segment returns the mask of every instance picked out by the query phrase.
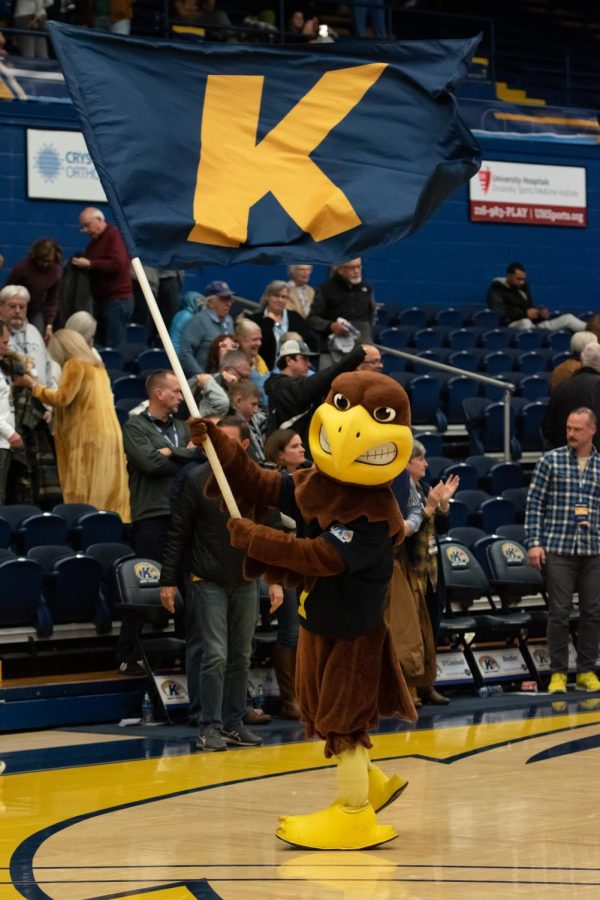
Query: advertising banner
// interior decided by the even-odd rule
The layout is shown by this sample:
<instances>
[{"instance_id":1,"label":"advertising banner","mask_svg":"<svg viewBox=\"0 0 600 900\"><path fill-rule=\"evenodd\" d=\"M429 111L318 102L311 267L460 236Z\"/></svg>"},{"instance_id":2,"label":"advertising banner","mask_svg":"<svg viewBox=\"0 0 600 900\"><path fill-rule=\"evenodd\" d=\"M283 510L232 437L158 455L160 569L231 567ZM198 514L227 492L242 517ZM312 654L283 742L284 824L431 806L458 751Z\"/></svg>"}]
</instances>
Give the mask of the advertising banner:
<instances>
[{"instance_id":1,"label":"advertising banner","mask_svg":"<svg viewBox=\"0 0 600 900\"><path fill-rule=\"evenodd\" d=\"M484 160L479 171L469 182L470 219L474 222L484 222L549 226L587 227L586 171L584 167L538 165Z\"/></svg>"},{"instance_id":2,"label":"advertising banner","mask_svg":"<svg viewBox=\"0 0 600 900\"><path fill-rule=\"evenodd\" d=\"M48 199L74 201L89 203L106 203L106 198L82 134L76 131L70 131L27 129L27 182L29 199Z\"/></svg>"}]
</instances>

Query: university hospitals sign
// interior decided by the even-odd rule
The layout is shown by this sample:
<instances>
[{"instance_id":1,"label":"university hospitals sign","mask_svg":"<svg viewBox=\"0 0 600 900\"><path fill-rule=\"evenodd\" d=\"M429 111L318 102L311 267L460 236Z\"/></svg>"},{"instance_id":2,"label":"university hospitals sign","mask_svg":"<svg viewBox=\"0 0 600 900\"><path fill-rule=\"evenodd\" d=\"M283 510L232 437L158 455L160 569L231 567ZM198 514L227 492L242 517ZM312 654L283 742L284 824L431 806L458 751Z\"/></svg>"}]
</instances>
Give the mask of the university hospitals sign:
<instances>
[{"instance_id":1,"label":"university hospitals sign","mask_svg":"<svg viewBox=\"0 0 600 900\"><path fill-rule=\"evenodd\" d=\"M470 209L470 220L476 222L494 222L498 223L554 226L587 227L586 170L582 167L537 165L484 160L478 173L469 181Z\"/></svg>"},{"instance_id":2,"label":"university hospitals sign","mask_svg":"<svg viewBox=\"0 0 600 900\"><path fill-rule=\"evenodd\" d=\"M27 129L27 182L29 199L50 199L80 201L92 203L106 203L106 198L82 134L77 131L70 131Z\"/></svg>"}]
</instances>

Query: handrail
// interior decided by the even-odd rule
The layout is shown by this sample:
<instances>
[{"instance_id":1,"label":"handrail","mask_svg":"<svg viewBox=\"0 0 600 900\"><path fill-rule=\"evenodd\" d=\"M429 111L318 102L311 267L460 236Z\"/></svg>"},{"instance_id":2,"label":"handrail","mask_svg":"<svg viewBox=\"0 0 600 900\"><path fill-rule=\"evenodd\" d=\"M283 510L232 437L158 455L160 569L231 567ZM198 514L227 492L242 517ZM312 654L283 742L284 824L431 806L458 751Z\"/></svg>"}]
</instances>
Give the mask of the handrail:
<instances>
[{"instance_id":1,"label":"handrail","mask_svg":"<svg viewBox=\"0 0 600 900\"><path fill-rule=\"evenodd\" d=\"M511 458L510 445L510 403L511 393L517 389L513 384L478 373L465 370L443 363L382 345L374 344L381 352L418 363L436 369L484 383L499 388L503 390L504 417L503 440L503 456L505 462L510 462Z\"/></svg>"}]
</instances>

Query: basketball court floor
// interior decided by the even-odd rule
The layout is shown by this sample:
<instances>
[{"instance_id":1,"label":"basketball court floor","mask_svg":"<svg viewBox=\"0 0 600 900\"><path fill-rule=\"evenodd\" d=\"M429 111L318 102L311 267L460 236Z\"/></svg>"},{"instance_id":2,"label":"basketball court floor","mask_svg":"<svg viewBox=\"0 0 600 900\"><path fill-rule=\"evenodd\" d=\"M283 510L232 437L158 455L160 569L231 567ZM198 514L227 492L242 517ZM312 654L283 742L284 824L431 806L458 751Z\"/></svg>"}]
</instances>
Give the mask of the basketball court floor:
<instances>
[{"instance_id":1,"label":"basketball court floor","mask_svg":"<svg viewBox=\"0 0 600 900\"><path fill-rule=\"evenodd\" d=\"M297 850L278 841L273 834L279 814L310 812L333 800L334 774L323 758L321 743L305 741L298 726L281 723L263 727L264 747L208 754L194 751L194 732L189 728L97 726L0 736L0 756L7 764L0 782L0 900L86 900L117 897L156 900L187 900L191 897L260 900L488 900L515 898L597 900L600 896L600 698L571 693L558 702L544 695L459 699L439 712L428 706L416 727L387 719L374 739L373 757L385 771L409 778L409 789L379 816L396 827L401 837L379 849L360 852L314 852Z\"/></svg>"}]
</instances>

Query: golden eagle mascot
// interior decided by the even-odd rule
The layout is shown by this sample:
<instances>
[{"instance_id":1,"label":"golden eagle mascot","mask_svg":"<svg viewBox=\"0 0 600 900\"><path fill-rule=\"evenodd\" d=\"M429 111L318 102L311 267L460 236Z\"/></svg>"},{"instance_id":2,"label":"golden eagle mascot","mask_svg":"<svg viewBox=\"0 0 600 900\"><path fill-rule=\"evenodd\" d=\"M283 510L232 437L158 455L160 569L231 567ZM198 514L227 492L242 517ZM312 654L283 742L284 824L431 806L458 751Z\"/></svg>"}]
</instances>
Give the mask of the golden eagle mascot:
<instances>
[{"instance_id":1,"label":"golden eagle mascot","mask_svg":"<svg viewBox=\"0 0 600 900\"><path fill-rule=\"evenodd\" d=\"M308 815L282 816L276 834L280 839L299 848L356 850L373 847L399 836L392 826L379 824L376 813L397 798L407 784L396 775L389 778L369 761L369 729L376 727L379 715L400 715L414 722L417 715L398 663L384 619L386 596L393 569L393 545L404 538L404 524L390 484L406 465L412 449L409 400L402 387L386 375L360 371L337 376L326 400L313 414L308 440L315 466L289 474L260 468L223 432L205 419L191 421L193 442L200 446L208 433L241 508L276 507L296 521L296 537L244 518L231 518L228 524L233 546L246 552L246 575L252 578L263 575L267 582L299 587L300 632L296 674L296 691L307 736L325 739L325 757L336 757L337 797L332 806ZM219 492L212 478L206 491L214 497Z\"/></svg>"}]
</instances>

